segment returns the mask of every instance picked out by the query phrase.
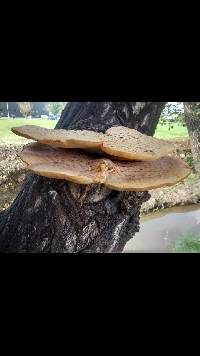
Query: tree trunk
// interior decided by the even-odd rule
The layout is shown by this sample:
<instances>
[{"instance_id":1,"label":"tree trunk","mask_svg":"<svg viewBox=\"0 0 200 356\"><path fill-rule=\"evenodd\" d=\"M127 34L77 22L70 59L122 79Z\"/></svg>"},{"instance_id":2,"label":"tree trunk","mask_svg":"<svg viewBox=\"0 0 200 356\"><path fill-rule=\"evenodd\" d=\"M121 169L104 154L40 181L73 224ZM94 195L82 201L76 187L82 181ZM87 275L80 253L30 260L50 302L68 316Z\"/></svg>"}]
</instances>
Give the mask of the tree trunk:
<instances>
[{"instance_id":1,"label":"tree trunk","mask_svg":"<svg viewBox=\"0 0 200 356\"><path fill-rule=\"evenodd\" d=\"M193 156L195 169L198 175L200 175L200 103L198 102L185 102L184 104L185 120L187 127L189 135L191 147L192 154Z\"/></svg>"},{"instance_id":2,"label":"tree trunk","mask_svg":"<svg viewBox=\"0 0 200 356\"><path fill-rule=\"evenodd\" d=\"M48 253L83 252L121 252L127 242L139 229L139 219L141 204L149 198L148 192L119 192L111 190L101 185L79 185L62 180L50 179L31 174L26 180L22 189L12 205L7 211L0 214L0 252L44 252ZM160 102L74 102L67 104L56 127L68 129L85 129L103 132L113 126L122 125L137 129L141 132L151 135L153 134L165 103Z\"/></svg>"}]
</instances>

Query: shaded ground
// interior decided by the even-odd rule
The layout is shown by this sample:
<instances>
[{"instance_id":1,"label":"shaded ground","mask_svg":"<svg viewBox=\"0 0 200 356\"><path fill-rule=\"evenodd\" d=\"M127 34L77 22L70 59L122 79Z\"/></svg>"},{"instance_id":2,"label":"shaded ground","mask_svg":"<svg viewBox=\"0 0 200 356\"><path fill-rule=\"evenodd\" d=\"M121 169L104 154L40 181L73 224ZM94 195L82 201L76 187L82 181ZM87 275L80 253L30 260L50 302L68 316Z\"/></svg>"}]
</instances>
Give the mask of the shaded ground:
<instances>
[{"instance_id":1,"label":"shaded ground","mask_svg":"<svg viewBox=\"0 0 200 356\"><path fill-rule=\"evenodd\" d=\"M20 137L19 140L13 143L10 139L9 143L5 140L1 139L0 146L0 210L3 210L9 207L12 202L20 189L22 183L26 174L25 169L25 164L19 159L18 154L22 147L22 145L26 140Z\"/></svg>"},{"instance_id":2,"label":"shaded ground","mask_svg":"<svg viewBox=\"0 0 200 356\"><path fill-rule=\"evenodd\" d=\"M147 214L151 212L159 210L176 206L195 204L200 203L200 184L199 179L195 178L193 179L188 179L183 183L177 184L176 186L163 188L150 191L151 197L149 200L142 205L141 214Z\"/></svg>"}]
</instances>

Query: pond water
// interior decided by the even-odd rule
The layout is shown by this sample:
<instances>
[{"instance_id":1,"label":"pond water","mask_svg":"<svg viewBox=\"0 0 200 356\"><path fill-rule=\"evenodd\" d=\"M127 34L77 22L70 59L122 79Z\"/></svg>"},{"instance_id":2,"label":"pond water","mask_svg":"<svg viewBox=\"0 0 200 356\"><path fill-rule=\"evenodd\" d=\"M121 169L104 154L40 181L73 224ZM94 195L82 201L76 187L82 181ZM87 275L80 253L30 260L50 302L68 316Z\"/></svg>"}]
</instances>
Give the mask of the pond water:
<instances>
[{"instance_id":1,"label":"pond water","mask_svg":"<svg viewBox=\"0 0 200 356\"><path fill-rule=\"evenodd\" d=\"M126 245L123 252L125 253L134 252L172 252L175 244L175 241L180 239L183 236L188 233L200 234L200 205L193 205L191 206L176 207L167 209L162 211L153 213L148 215L141 218L141 226L140 230Z\"/></svg>"}]
</instances>

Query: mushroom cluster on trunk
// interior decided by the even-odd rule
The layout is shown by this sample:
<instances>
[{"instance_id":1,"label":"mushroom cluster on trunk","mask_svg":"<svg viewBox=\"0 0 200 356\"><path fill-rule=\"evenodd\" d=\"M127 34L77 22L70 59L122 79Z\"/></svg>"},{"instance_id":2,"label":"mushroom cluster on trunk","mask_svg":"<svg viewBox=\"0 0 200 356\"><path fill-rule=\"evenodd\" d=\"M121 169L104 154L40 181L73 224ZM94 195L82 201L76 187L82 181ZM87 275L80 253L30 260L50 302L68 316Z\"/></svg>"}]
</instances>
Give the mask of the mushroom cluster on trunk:
<instances>
[{"instance_id":1,"label":"mushroom cluster on trunk","mask_svg":"<svg viewBox=\"0 0 200 356\"><path fill-rule=\"evenodd\" d=\"M63 179L80 184L102 184L111 189L119 191L145 191L156 188L173 185L187 177L191 172L189 166L179 158L168 155L173 152L174 146L167 141L158 139L143 134L134 129L122 126L116 126L109 129L104 133L85 130L46 129L37 126L27 125L24 126L12 128L12 131L16 134L39 142L26 145L20 155L21 159L28 165L28 169L37 174L45 177L57 179Z\"/></svg>"}]
</instances>

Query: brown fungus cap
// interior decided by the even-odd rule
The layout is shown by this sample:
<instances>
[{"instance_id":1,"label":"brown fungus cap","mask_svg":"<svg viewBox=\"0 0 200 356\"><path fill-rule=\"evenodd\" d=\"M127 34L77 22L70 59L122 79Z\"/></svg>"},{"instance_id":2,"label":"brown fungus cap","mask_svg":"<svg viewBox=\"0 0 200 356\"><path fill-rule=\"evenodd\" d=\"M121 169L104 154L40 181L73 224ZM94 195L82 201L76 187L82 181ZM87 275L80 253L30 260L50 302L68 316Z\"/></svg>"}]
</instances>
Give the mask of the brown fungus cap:
<instances>
[{"instance_id":1,"label":"brown fungus cap","mask_svg":"<svg viewBox=\"0 0 200 356\"><path fill-rule=\"evenodd\" d=\"M105 180L104 173L105 169L101 167L101 163L102 163L104 168L104 161L102 162L98 162L102 160L95 160L89 157L78 150L71 150L59 148L56 148L38 143L35 143L24 146L23 151L19 155L22 160L29 165L29 169L34 172L42 176L50 178L61 179L65 179L69 181L81 184L103 183Z\"/></svg>"},{"instance_id":2,"label":"brown fungus cap","mask_svg":"<svg viewBox=\"0 0 200 356\"><path fill-rule=\"evenodd\" d=\"M81 184L89 184L96 183L103 184L110 189L121 191L144 191L160 187L173 185L187 177L191 171L185 162L178 158L172 157L164 157L153 161L143 162L113 162L108 159L94 159L90 157L78 150L70 150L59 148L54 148L50 146L35 143L26 146L20 155L21 159L29 165L29 169L37 174L51 178L62 179Z\"/></svg>"},{"instance_id":3,"label":"brown fungus cap","mask_svg":"<svg viewBox=\"0 0 200 356\"><path fill-rule=\"evenodd\" d=\"M84 130L76 130L54 129L50 129L37 126L33 125L23 125L25 126L14 127L10 130L16 134L23 137L37 141L41 143L50 145L58 147L69 148L94 148L99 147L102 143L104 139L104 134L92 131Z\"/></svg>"},{"instance_id":4,"label":"brown fungus cap","mask_svg":"<svg viewBox=\"0 0 200 356\"><path fill-rule=\"evenodd\" d=\"M102 150L108 154L113 156L120 157L131 160L145 161L157 159L161 157L165 156L173 151L173 145L166 141L155 138L154 137L145 135L134 129L131 129L127 127L120 126L111 128L106 132L108 139L103 144Z\"/></svg>"},{"instance_id":5,"label":"brown fungus cap","mask_svg":"<svg viewBox=\"0 0 200 356\"><path fill-rule=\"evenodd\" d=\"M152 161L140 162L114 162L116 171L115 170L115 174L110 174L107 179L105 185L109 188L120 191L145 191L157 188L173 185L181 181L187 177L191 172L191 170L186 163L179 158L167 156Z\"/></svg>"},{"instance_id":6,"label":"brown fungus cap","mask_svg":"<svg viewBox=\"0 0 200 356\"><path fill-rule=\"evenodd\" d=\"M127 160L140 160L145 161L157 159L173 151L173 145L164 140L161 140L142 134L136 130L121 126L108 129L105 134L86 130L75 130L53 129L47 129L32 125L26 125L24 126L11 128L15 134L47 144L52 146L70 148L95 149L117 158L121 158Z\"/></svg>"}]
</instances>

